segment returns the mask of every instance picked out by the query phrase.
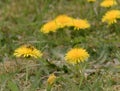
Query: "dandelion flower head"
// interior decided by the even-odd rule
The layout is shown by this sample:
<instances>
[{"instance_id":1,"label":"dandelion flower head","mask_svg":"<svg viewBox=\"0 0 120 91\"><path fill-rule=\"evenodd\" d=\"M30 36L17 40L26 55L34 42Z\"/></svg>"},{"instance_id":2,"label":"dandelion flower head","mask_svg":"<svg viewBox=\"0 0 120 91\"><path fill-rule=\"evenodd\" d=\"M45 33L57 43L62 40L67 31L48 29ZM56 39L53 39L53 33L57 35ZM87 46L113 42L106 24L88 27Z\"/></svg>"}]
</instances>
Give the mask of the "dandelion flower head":
<instances>
[{"instance_id":1,"label":"dandelion flower head","mask_svg":"<svg viewBox=\"0 0 120 91\"><path fill-rule=\"evenodd\" d=\"M106 7L106 8L117 5L117 4L116 0L103 0L105 1L101 2L100 6L102 7Z\"/></svg>"},{"instance_id":2,"label":"dandelion flower head","mask_svg":"<svg viewBox=\"0 0 120 91\"><path fill-rule=\"evenodd\" d=\"M106 12L102 19L102 22L107 22L110 26L110 24L117 23L117 19L120 19L120 10L111 10L107 12Z\"/></svg>"},{"instance_id":3,"label":"dandelion flower head","mask_svg":"<svg viewBox=\"0 0 120 91\"><path fill-rule=\"evenodd\" d=\"M85 49L79 48L74 48L72 49L66 53L66 54L65 58L68 63L72 64L76 64L82 62L83 62L88 59L89 55L87 51Z\"/></svg>"},{"instance_id":4,"label":"dandelion flower head","mask_svg":"<svg viewBox=\"0 0 120 91\"><path fill-rule=\"evenodd\" d=\"M53 21L55 20L51 21L43 25L40 31L44 33L55 32L57 32L55 31L59 28L55 21Z\"/></svg>"},{"instance_id":5,"label":"dandelion flower head","mask_svg":"<svg viewBox=\"0 0 120 91\"><path fill-rule=\"evenodd\" d=\"M73 26L76 30L89 28L90 26L89 22L86 20L78 19L74 19L73 22Z\"/></svg>"},{"instance_id":6,"label":"dandelion flower head","mask_svg":"<svg viewBox=\"0 0 120 91\"><path fill-rule=\"evenodd\" d=\"M48 77L47 82L47 83L51 85L55 82L56 78L57 77L53 74L52 74Z\"/></svg>"},{"instance_id":7,"label":"dandelion flower head","mask_svg":"<svg viewBox=\"0 0 120 91\"><path fill-rule=\"evenodd\" d=\"M27 57L25 58L32 57L37 58L42 56L42 55L41 51L37 50L34 46L30 45L22 45L22 46L18 48L14 51L14 55L17 57Z\"/></svg>"},{"instance_id":8,"label":"dandelion flower head","mask_svg":"<svg viewBox=\"0 0 120 91\"><path fill-rule=\"evenodd\" d=\"M56 17L55 20L56 24L62 28L67 26L71 26L72 24L72 22L73 18L66 15L60 15Z\"/></svg>"}]
</instances>

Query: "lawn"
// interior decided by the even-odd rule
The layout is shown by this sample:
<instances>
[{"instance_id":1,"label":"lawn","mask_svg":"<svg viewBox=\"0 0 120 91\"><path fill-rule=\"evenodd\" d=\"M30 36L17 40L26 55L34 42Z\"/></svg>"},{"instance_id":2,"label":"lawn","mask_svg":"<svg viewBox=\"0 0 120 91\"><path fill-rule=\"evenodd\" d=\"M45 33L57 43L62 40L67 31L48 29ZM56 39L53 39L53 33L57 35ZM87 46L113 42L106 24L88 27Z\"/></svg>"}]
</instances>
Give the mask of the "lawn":
<instances>
[{"instance_id":1,"label":"lawn","mask_svg":"<svg viewBox=\"0 0 120 91\"><path fill-rule=\"evenodd\" d=\"M120 91L120 0L115 0L118 1L109 7L104 7L100 4L105 0L97 0L94 2L89 2L86 0L0 0L0 67L0 91ZM110 15L108 20L103 20L103 18L107 12L112 10L117 10L118 14L115 12ZM24 46L28 49L20 49L21 54L18 52L16 55L15 53L17 49ZM58 25L56 26L57 19L60 15L62 23L57 23ZM112 19L116 13L117 19L110 22L109 19L112 20ZM75 49L80 49L79 51L75 51L69 55L70 51ZM84 20L82 21L88 24L80 24L79 20ZM67 21L66 24L66 18L63 16L67 16L69 21L72 21L72 23ZM48 24L48 31L44 26ZM30 52L34 52L30 54Z\"/></svg>"}]
</instances>

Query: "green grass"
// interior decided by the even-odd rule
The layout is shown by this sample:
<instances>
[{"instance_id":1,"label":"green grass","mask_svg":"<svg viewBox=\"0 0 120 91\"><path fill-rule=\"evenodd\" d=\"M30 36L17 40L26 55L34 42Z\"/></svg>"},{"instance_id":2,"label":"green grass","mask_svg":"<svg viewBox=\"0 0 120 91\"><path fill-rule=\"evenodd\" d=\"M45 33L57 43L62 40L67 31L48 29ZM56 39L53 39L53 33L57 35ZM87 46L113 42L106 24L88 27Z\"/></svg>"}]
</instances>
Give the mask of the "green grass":
<instances>
[{"instance_id":1,"label":"green grass","mask_svg":"<svg viewBox=\"0 0 120 91\"><path fill-rule=\"evenodd\" d=\"M118 0L118 5L107 9L101 8L99 5L102 0L97 0L97 2L92 4L88 3L87 4L87 0L0 0L0 60L1 64L0 71L0 91L46 91L47 87L46 81L50 73L56 73L57 79L53 86L51 91L119 91L120 89L120 30L120 21L116 24L109 27L104 23L101 22L101 19L105 12L112 9L120 9L120 1ZM57 31L56 33L44 34L40 32L40 29L43 24L53 19L59 14L65 14L75 18L87 19L91 23L91 28L81 31L75 31L71 28L65 28L61 31ZM89 52L90 56L87 62L87 66L85 70L85 78L83 75L79 74L77 70L73 67L65 62L64 57L65 53L71 48L76 46L84 48ZM22 44L30 44L34 45L37 49L41 50L44 54L43 58L39 59L30 59L27 61L22 58L15 58L13 55L14 50ZM28 66L28 72L26 72L26 66ZM26 80L26 74L27 76L27 83Z\"/></svg>"}]
</instances>

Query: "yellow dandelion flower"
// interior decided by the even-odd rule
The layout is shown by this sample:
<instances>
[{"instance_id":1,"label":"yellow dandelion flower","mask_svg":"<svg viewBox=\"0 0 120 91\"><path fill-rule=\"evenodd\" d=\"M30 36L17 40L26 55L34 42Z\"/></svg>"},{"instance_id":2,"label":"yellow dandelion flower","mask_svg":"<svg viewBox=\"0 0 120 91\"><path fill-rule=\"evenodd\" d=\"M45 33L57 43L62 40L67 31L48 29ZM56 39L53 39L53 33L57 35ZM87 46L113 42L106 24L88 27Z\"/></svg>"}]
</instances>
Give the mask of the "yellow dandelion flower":
<instances>
[{"instance_id":1,"label":"yellow dandelion flower","mask_svg":"<svg viewBox=\"0 0 120 91\"><path fill-rule=\"evenodd\" d=\"M120 19L120 10L111 10L107 12L106 12L102 19L102 22L107 22L110 26L110 24L117 23L117 19Z\"/></svg>"},{"instance_id":2,"label":"yellow dandelion flower","mask_svg":"<svg viewBox=\"0 0 120 91\"><path fill-rule=\"evenodd\" d=\"M74 19L66 15L60 15L56 17L55 20L55 21L59 27L63 28L64 27L73 25L72 24L72 20Z\"/></svg>"},{"instance_id":3,"label":"yellow dandelion flower","mask_svg":"<svg viewBox=\"0 0 120 91\"><path fill-rule=\"evenodd\" d=\"M34 46L30 45L22 45L21 47L17 48L14 52L14 56L19 57L28 57L26 58L31 57L37 58L42 56L42 55L41 51L37 50Z\"/></svg>"},{"instance_id":4,"label":"yellow dandelion flower","mask_svg":"<svg viewBox=\"0 0 120 91\"><path fill-rule=\"evenodd\" d=\"M68 63L72 64L76 64L82 62L83 62L88 59L89 55L87 51L85 49L79 48L75 48L71 49L68 53L67 52L65 58Z\"/></svg>"},{"instance_id":5,"label":"yellow dandelion flower","mask_svg":"<svg viewBox=\"0 0 120 91\"><path fill-rule=\"evenodd\" d=\"M116 0L103 0L105 1L101 2L100 6L103 7L107 8L113 6L117 5L117 4Z\"/></svg>"},{"instance_id":6,"label":"yellow dandelion flower","mask_svg":"<svg viewBox=\"0 0 120 91\"><path fill-rule=\"evenodd\" d=\"M56 78L57 77L53 74L51 74L47 80L47 83L51 85L55 82Z\"/></svg>"},{"instance_id":7,"label":"yellow dandelion flower","mask_svg":"<svg viewBox=\"0 0 120 91\"><path fill-rule=\"evenodd\" d=\"M46 33L52 32L56 32L56 30L60 28L54 20L52 21L51 21L43 25L43 26L40 30L41 32Z\"/></svg>"},{"instance_id":8,"label":"yellow dandelion flower","mask_svg":"<svg viewBox=\"0 0 120 91\"><path fill-rule=\"evenodd\" d=\"M74 19L73 22L73 26L76 30L89 28L90 26L90 25L87 20L78 19L80 20L76 19Z\"/></svg>"},{"instance_id":9,"label":"yellow dandelion flower","mask_svg":"<svg viewBox=\"0 0 120 91\"><path fill-rule=\"evenodd\" d=\"M92 2L90 3L97 1L95 0L87 0L88 2Z\"/></svg>"}]
</instances>

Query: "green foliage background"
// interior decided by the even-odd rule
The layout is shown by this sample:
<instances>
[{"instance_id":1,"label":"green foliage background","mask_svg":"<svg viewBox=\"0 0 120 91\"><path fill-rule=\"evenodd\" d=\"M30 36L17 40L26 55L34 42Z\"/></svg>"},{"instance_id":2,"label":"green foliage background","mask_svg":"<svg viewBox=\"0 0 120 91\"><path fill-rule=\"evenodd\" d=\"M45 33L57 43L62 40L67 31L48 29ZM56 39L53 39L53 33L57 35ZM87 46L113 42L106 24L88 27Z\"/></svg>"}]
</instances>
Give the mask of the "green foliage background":
<instances>
[{"instance_id":1,"label":"green foliage background","mask_svg":"<svg viewBox=\"0 0 120 91\"><path fill-rule=\"evenodd\" d=\"M46 83L47 78L50 73L54 72L58 77L56 82L54 87L53 85L52 91L119 91L120 89L120 31L120 21L116 24L109 26L109 28L107 24L101 22L101 19L105 12L112 9L120 9L120 1L117 0L118 5L107 9L100 7L100 2L103 0L98 0L94 3L88 3L87 0L0 0L0 60L2 65L7 61L16 61L23 62L24 59L20 58L18 59L13 56L13 53L16 48L23 44L31 44L42 51L44 55L42 59L31 59L38 63L31 65L38 68L32 68L29 63L26 64L30 65L27 84L24 84L26 72L25 71L24 66L16 67L14 72L7 71L7 73L5 68L1 66L0 71L5 74L0 74L0 91L43 91L47 88ZM69 70L70 66L66 64L64 58L65 54L69 49L75 47L80 47L85 48L89 52L90 56L89 60L87 64L86 72L88 76L82 83L81 87L75 79L82 78L80 77L74 77L74 79L71 78L73 74L71 70ZM59 30L55 33L45 34L41 33L40 30L41 26L47 22L53 19L60 14L65 14L75 18L86 19L90 22L92 28L84 30L76 31L71 28L66 28ZM21 67L23 67L22 73L21 71Z\"/></svg>"}]
</instances>

